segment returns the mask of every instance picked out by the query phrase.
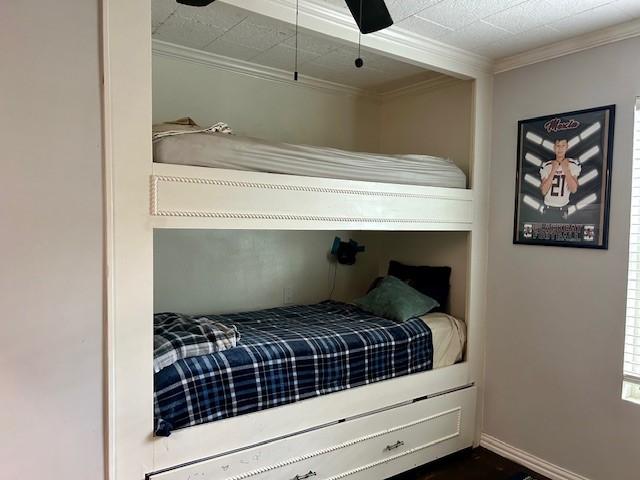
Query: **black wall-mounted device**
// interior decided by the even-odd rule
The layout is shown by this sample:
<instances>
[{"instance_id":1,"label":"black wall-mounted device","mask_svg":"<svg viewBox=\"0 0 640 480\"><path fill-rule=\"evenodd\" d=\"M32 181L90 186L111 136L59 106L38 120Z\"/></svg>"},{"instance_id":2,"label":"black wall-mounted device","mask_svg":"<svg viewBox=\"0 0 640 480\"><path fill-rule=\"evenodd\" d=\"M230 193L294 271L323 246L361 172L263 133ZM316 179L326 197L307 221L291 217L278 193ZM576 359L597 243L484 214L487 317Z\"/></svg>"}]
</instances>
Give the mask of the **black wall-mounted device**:
<instances>
[{"instance_id":1,"label":"black wall-mounted device","mask_svg":"<svg viewBox=\"0 0 640 480\"><path fill-rule=\"evenodd\" d=\"M331 255L335 257L340 264L349 265L355 264L357 253L365 251L365 246L359 244L351 239L347 242L343 242L339 237L335 237L331 250Z\"/></svg>"}]
</instances>

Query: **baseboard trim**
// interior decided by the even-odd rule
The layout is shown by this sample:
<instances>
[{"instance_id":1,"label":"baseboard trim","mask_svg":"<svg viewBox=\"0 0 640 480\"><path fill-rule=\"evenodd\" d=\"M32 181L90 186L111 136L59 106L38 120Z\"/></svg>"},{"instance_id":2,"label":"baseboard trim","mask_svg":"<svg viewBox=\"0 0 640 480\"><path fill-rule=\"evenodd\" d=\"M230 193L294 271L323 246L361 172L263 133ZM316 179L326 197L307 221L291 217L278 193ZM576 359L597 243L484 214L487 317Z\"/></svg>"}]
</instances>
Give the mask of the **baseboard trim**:
<instances>
[{"instance_id":1,"label":"baseboard trim","mask_svg":"<svg viewBox=\"0 0 640 480\"><path fill-rule=\"evenodd\" d=\"M546 461L542 459L510 445L492 436L482 433L479 445L495 453L518 463L531 470L547 477L553 480L589 480L588 478L575 473Z\"/></svg>"}]
</instances>

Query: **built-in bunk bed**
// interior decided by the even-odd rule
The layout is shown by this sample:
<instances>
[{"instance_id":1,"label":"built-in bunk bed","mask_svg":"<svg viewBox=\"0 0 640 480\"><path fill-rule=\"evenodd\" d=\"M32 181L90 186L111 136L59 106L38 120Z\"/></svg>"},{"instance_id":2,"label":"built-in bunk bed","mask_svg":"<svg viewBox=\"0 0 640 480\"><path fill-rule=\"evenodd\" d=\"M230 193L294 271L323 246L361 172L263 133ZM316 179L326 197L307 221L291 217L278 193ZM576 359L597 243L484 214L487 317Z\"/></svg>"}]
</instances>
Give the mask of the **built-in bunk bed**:
<instances>
[{"instance_id":1,"label":"built-in bunk bed","mask_svg":"<svg viewBox=\"0 0 640 480\"><path fill-rule=\"evenodd\" d=\"M354 304L331 301L219 315L186 315L175 312L156 313L154 335L157 342L154 384L155 436L169 441L197 425L214 433L224 431L224 422L247 419L264 434L252 432L250 442L241 427L236 443L225 435L227 451L241 451L191 465L159 472L151 478L180 478L197 471L215 478L302 478L306 475L324 478L371 478L372 472L395 471L471 445L476 388L453 367L463 359L466 342L465 322L441 312L448 304L449 267L409 267L392 261L387 276ZM204 131L198 127L167 124L154 133L154 159L152 187L152 215L174 219L253 222L252 229L269 219L285 226L324 229L334 224L351 228L398 225L407 230L419 230L430 224L450 224L449 230L466 230L471 221L471 200L464 174L450 160L422 155L381 155L264 141L232 135L226 125ZM406 313L413 299L419 303L418 310ZM271 422L286 420L276 429Z\"/></svg>"},{"instance_id":2,"label":"built-in bunk bed","mask_svg":"<svg viewBox=\"0 0 640 480\"><path fill-rule=\"evenodd\" d=\"M232 480L251 479L383 479L470 446L477 442L477 389L481 376L486 216L484 205L486 132L478 120L488 119L489 73L468 59L449 63L440 56L402 47L383 37L371 37L372 47L384 52L388 47L418 63L475 79L472 118L460 119L472 124L470 180L448 159L423 155L364 154L346 150L263 140L229 133L223 124L202 131L194 125L167 128L155 133L152 146L137 137L150 132L137 122L149 119L150 105L144 98L133 100L130 87L148 88L149 60L144 49L126 48L113 35L131 34L130 41L140 40L134 19L148 21L148 9L123 3L108 5L107 40L107 141L110 145L106 172L112 188L107 191L108 332L109 420L108 466L110 478L169 480L200 478ZM242 231L351 231L423 235L435 252L447 251L446 241L454 239L450 258L464 256L457 272L462 301L457 318L448 313L449 300L416 280L432 273L419 255L405 257L417 268L389 261L409 243L399 245L381 264L378 281L358 299L334 300L233 312L155 312L153 307L154 231L188 229ZM251 2L246 6L274 18L289 19L290 6ZM403 313L376 310L374 297L379 294L397 300L395 307ZM347 34L316 17L307 26L339 37ZM407 303L394 287L418 301L419 308L407 314ZM383 252L386 239L370 234ZM126 73L130 82L126 88L118 80Z\"/></svg>"}]
</instances>

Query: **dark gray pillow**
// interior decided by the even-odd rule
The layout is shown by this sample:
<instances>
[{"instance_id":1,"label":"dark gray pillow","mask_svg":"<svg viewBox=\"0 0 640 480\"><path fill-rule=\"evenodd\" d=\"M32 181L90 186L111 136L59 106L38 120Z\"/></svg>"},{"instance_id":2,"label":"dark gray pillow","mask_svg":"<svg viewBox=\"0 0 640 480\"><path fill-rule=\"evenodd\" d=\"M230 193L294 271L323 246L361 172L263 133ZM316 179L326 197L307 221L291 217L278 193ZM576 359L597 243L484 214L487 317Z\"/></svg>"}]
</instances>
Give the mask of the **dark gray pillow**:
<instances>
[{"instance_id":1,"label":"dark gray pillow","mask_svg":"<svg viewBox=\"0 0 640 480\"><path fill-rule=\"evenodd\" d=\"M438 302L432 298L421 293L394 276L387 276L381 280L377 287L372 290L365 296L355 300L354 304L360 308L375 315L385 317L396 321L403 322L415 317L419 317L431 311L439 306Z\"/></svg>"},{"instance_id":2,"label":"dark gray pillow","mask_svg":"<svg viewBox=\"0 0 640 480\"><path fill-rule=\"evenodd\" d=\"M387 274L398 278L425 295L434 299L441 305L436 311L444 311L447 307L450 288L450 282L451 268L447 266L438 267L428 266L413 266L403 264L397 261L391 260L389 266Z\"/></svg>"}]
</instances>

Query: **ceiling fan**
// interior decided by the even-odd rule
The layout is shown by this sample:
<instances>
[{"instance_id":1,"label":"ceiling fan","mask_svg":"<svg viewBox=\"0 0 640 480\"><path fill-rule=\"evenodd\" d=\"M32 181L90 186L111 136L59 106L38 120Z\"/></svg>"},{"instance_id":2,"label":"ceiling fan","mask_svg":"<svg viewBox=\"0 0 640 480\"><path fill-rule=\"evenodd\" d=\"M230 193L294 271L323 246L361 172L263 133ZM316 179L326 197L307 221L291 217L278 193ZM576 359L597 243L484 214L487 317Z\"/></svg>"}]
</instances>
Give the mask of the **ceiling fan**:
<instances>
[{"instance_id":1,"label":"ceiling fan","mask_svg":"<svg viewBox=\"0 0 640 480\"><path fill-rule=\"evenodd\" d=\"M393 22L384 0L349 0L345 0L346 3L359 28L361 33L365 34L375 32L391 26ZM191 6L202 7L209 5L216 0L177 0L178 3ZM364 2L366 2L366 8L362 8Z\"/></svg>"}]
</instances>

